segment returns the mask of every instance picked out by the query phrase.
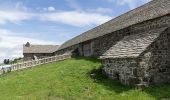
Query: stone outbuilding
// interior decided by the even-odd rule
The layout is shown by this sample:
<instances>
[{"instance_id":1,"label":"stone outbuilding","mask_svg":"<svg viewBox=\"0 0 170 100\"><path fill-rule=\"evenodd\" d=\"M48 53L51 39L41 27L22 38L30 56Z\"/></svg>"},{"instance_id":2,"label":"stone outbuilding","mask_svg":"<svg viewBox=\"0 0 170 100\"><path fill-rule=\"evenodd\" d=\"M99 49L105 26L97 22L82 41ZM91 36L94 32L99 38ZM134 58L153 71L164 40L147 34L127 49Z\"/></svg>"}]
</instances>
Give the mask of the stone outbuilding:
<instances>
[{"instance_id":1,"label":"stone outbuilding","mask_svg":"<svg viewBox=\"0 0 170 100\"><path fill-rule=\"evenodd\" d=\"M96 27L73 38L67 41L61 45L55 53L57 55L63 54L67 52L71 52L74 54L82 56L91 56L102 59L103 69L108 76L112 79L116 79L120 80L122 84L130 85L141 84L154 84L170 82L170 30L169 32L170 24L170 0L152 0L152 1L142 6L132 10L105 23Z\"/></svg>"},{"instance_id":2,"label":"stone outbuilding","mask_svg":"<svg viewBox=\"0 0 170 100\"><path fill-rule=\"evenodd\" d=\"M102 59L103 67L104 65L104 70L108 75L111 79L116 79L120 80L122 84L130 85L141 84L147 84L145 85L156 83L164 83L170 81L170 38L169 29L165 27L165 28L156 29L132 35L126 36L114 45L101 56L100 55L100 59Z\"/></svg>"},{"instance_id":3,"label":"stone outbuilding","mask_svg":"<svg viewBox=\"0 0 170 100\"><path fill-rule=\"evenodd\" d=\"M34 60L35 59L39 59L47 57L54 56L55 54L54 53L59 47L59 45L33 45L28 42L27 43L23 45L23 51L24 61Z\"/></svg>"}]
</instances>

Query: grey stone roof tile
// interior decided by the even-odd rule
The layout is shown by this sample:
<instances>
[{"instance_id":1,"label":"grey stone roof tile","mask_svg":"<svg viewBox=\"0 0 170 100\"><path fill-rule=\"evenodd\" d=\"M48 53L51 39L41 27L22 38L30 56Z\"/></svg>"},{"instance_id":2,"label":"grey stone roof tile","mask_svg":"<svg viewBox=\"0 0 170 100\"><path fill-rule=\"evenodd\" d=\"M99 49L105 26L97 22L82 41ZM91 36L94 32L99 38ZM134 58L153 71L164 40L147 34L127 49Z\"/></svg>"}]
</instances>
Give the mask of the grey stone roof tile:
<instances>
[{"instance_id":1,"label":"grey stone roof tile","mask_svg":"<svg viewBox=\"0 0 170 100\"><path fill-rule=\"evenodd\" d=\"M141 53L145 51L147 47L155 41L155 39L159 37L159 35L167 28L159 28L161 29L151 30L149 31L131 35L125 37L114 45L101 56L100 57L101 59L110 58L125 58L130 57L128 58L138 57Z\"/></svg>"},{"instance_id":2,"label":"grey stone roof tile","mask_svg":"<svg viewBox=\"0 0 170 100\"><path fill-rule=\"evenodd\" d=\"M30 47L25 47L27 46L23 45L23 53L54 53L56 50L57 52L57 50L59 47L59 45L30 45Z\"/></svg>"}]
</instances>

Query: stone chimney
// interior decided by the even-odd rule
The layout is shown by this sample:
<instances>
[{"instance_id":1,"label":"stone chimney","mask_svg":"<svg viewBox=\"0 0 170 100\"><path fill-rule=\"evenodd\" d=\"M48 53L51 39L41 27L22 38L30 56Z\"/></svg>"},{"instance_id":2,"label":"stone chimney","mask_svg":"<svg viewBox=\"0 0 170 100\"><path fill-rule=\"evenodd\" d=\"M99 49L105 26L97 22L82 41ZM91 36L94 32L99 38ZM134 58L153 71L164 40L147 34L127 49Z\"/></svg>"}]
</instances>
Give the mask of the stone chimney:
<instances>
[{"instance_id":1,"label":"stone chimney","mask_svg":"<svg viewBox=\"0 0 170 100\"><path fill-rule=\"evenodd\" d=\"M24 45L27 47L30 47L31 44L28 42Z\"/></svg>"}]
</instances>

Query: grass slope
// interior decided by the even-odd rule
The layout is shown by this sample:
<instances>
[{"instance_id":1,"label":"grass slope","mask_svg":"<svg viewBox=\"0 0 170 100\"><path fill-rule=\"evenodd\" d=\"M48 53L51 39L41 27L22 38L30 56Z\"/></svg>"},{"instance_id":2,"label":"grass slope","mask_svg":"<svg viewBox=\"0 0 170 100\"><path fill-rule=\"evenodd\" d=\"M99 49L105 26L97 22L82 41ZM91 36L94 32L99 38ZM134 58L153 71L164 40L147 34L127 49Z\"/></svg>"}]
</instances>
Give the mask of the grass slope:
<instances>
[{"instance_id":1,"label":"grass slope","mask_svg":"<svg viewBox=\"0 0 170 100\"><path fill-rule=\"evenodd\" d=\"M119 82L114 82L116 81L109 80L101 74L101 70L97 70L101 66L100 61L97 60L92 58L74 58L67 60L53 63L39 66L38 67L22 71L14 72L5 75L0 78L0 100L155 100L166 99L170 98L170 84L165 85L161 86L153 86L149 88L143 90L138 90L132 87L124 86L119 84ZM92 70L93 71L97 73L97 75L95 79L91 78L89 74Z\"/></svg>"}]
</instances>

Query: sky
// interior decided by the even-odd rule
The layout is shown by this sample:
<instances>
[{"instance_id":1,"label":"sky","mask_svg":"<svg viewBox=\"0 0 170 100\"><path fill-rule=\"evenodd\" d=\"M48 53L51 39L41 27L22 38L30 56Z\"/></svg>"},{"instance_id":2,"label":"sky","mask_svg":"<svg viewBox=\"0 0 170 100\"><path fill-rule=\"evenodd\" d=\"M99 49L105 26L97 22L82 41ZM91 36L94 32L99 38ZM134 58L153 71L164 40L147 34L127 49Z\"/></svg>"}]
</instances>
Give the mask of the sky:
<instances>
[{"instance_id":1,"label":"sky","mask_svg":"<svg viewBox=\"0 0 170 100\"><path fill-rule=\"evenodd\" d=\"M39 44L46 45L44 44L60 45L66 41L82 33L114 18L126 12L142 5L150 1L151 0L0 0L0 63L5 59L11 59L21 57L23 56L22 51L23 53L22 45L29 41L31 44Z\"/></svg>"}]
</instances>

